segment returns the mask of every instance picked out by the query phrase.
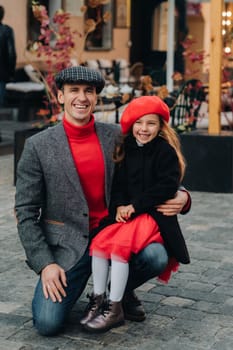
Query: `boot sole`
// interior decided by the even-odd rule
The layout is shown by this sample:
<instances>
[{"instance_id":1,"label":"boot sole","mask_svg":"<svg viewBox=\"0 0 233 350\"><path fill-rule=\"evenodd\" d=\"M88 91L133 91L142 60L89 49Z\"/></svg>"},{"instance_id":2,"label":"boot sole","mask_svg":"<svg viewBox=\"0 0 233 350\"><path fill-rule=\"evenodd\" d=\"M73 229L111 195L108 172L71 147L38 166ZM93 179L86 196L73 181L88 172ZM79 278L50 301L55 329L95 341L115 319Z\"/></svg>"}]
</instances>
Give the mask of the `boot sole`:
<instances>
[{"instance_id":1,"label":"boot sole","mask_svg":"<svg viewBox=\"0 0 233 350\"><path fill-rule=\"evenodd\" d=\"M89 327L87 324L84 324L83 327L84 330L89 332L90 333L103 333L108 331L113 328L116 328L120 326L124 325L125 321L126 320L121 320L123 321L119 321L119 322L114 324L114 325L101 329L97 329Z\"/></svg>"}]
</instances>

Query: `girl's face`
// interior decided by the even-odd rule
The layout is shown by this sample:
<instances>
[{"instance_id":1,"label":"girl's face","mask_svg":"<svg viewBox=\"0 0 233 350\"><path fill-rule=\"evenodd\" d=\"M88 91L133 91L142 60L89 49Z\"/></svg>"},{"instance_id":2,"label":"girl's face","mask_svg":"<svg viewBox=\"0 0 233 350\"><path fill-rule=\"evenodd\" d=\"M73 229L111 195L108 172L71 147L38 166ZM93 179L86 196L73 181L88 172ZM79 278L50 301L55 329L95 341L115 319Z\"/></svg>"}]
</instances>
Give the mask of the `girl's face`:
<instances>
[{"instance_id":1,"label":"girl's face","mask_svg":"<svg viewBox=\"0 0 233 350\"><path fill-rule=\"evenodd\" d=\"M133 124L132 131L133 135L139 143L144 144L148 143L149 142L157 136L160 130L160 120L158 115L154 114L147 114L140 118Z\"/></svg>"}]
</instances>

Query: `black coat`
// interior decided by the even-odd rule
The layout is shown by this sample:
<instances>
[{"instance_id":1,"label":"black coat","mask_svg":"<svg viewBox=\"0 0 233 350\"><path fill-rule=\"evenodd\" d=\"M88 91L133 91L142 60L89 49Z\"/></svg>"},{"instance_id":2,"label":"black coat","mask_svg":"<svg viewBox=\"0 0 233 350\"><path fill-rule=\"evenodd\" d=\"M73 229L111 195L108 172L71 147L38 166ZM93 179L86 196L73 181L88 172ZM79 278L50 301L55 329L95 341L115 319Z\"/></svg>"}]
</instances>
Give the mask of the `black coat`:
<instances>
[{"instance_id":1,"label":"black coat","mask_svg":"<svg viewBox=\"0 0 233 350\"><path fill-rule=\"evenodd\" d=\"M8 26L1 23L0 24L0 81L2 81L7 82L13 80L15 71L16 61L16 55L14 38L14 34L12 28Z\"/></svg>"},{"instance_id":2,"label":"black coat","mask_svg":"<svg viewBox=\"0 0 233 350\"><path fill-rule=\"evenodd\" d=\"M122 163L118 164L116 167L112 190L112 196L110 210L111 219L115 218L116 206L132 204L137 212L133 215L138 215L142 213L148 213L157 221L169 255L174 257L180 262L186 264L190 262L189 254L178 221L177 216L166 216L156 211L155 206L164 202L174 197L179 186L180 173L177 156L175 151L162 137L157 137L150 142L141 147L137 145L135 140L132 136L128 136L125 141L125 149L126 155Z\"/></svg>"}]
</instances>

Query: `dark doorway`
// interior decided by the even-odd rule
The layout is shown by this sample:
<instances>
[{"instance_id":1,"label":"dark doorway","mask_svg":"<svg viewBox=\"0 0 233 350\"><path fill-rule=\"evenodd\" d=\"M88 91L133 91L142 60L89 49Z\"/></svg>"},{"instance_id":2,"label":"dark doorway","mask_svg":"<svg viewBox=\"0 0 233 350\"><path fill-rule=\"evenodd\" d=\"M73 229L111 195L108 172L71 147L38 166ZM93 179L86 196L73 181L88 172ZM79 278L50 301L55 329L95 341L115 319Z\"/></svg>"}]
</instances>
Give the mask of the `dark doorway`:
<instances>
[{"instance_id":1,"label":"dark doorway","mask_svg":"<svg viewBox=\"0 0 233 350\"><path fill-rule=\"evenodd\" d=\"M166 79L166 56L167 54L166 49L154 49L154 27L156 24L155 10L163 3L167 1L155 0L147 0L143 1L139 0L135 0L131 2L131 38L132 44L130 52L130 59L131 63L140 62L144 63L144 74L150 74L155 84L164 84ZM175 70L184 73L185 67L184 68L183 49L181 42L185 37L187 33L186 18L186 0L176 0L175 4L176 6L176 31L175 36L176 40L175 45L175 58L174 66Z\"/></svg>"}]
</instances>

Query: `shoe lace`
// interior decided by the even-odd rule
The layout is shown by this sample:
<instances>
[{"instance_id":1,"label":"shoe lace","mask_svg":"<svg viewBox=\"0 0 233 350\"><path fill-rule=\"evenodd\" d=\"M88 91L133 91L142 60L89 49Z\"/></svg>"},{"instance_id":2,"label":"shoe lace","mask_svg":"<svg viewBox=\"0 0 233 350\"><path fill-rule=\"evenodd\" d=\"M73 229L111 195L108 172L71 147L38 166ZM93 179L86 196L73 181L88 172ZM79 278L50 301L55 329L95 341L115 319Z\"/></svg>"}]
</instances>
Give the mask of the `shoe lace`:
<instances>
[{"instance_id":1,"label":"shoe lace","mask_svg":"<svg viewBox=\"0 0 233 350\"><path fill-rule=\"evenodd\" d=\"M85 311L93 310L96 306L97 303L96 300L95 296L92 294L87 293L86 297L89 298L89 301L86 307L86 310Z\"/></svg>"},{"instance_id":2,"label":"shoe lace","mask_svg":"<svg viewBox=\"0 0 233 350\"><path fill-rule=\"evenodd\" d=\"M105 318L109 313L111 308L111 304L109 302L105 301L104 301L101 307L100 314L102 314Z\"/></svg>"}]
</instances>

